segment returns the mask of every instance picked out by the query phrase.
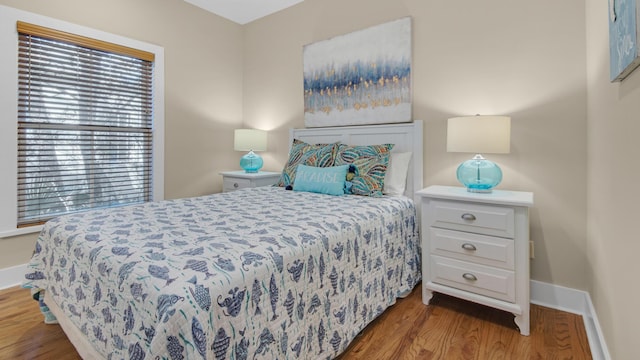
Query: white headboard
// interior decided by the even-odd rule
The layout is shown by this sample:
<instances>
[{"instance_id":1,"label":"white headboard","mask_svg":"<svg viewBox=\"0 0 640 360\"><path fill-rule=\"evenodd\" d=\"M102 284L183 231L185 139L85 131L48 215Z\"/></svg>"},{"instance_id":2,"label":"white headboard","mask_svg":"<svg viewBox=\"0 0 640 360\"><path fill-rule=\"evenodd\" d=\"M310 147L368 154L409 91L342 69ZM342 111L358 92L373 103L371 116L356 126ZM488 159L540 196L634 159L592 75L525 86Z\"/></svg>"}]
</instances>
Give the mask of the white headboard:
<instances>
[{"instance_id":1,"label":"white headboard","mask_svg":"<svg viewBox=\"0 0 640 360\"><path fill-rule=\"evenodd\" d=\"M388 124L364 126L330 127L295 129L290 129L290 145L294 138L313 144L320 143L330 143L339 142L350 145L360 145L395 144L391 152L413 152L408 172L405 196L413 199L418 202L415 192L422 189L423 183L423 123L420 119L410 123Z\"/></svg>"}]
</instances>

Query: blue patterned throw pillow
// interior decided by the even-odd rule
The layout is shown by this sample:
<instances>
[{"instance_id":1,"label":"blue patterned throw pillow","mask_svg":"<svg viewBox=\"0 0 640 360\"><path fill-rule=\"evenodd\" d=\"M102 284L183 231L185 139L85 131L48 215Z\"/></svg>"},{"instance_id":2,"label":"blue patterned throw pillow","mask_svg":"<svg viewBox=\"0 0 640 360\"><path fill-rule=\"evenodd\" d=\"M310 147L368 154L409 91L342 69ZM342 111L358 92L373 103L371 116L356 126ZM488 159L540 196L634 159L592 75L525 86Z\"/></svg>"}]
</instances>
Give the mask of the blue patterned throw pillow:
<instances>
[{"instance_id":1,"label":"blue patterned throw pillow","mask_svg":"<svg viewBox=\"0 0 640 360\"><path fill-rule=\"evenodd\" d=\"M350 184L347 185L351 194L367 196L379 197L383 195L384 180L387 167L389 163L390 152L394 145L390 144L359 146L352 146L339 144L337 153L334 165L353 165L351 174L346 177Z\"/></svg>"},{"instance_id":2,"label":"blue patterned throw pillow","mask_svg":"<svg viewBox=\"0 0 640 360\"><path fill-rule=\"evenodd\" d=\"M288 161L284 167L280 179L276 185L282 187L286 187L293 184L295 180L297 167L300 164L309 166L324 167L329 167L333 165L335 156L337 149L337 144L309 144L303 141L294 138L291 148Z\"/></svg>"},{"instance_id":3,"label":"blue patterned throw pillow","mask_svg":"<svg viewBox=\"0 0 640 360\"><path fill-rule=\"evenodd\" d=\"M296 172L296 179L293 185L293 191L304 191L332 195L344 195L345 179L349 165L326 167L317 167L302 165L298 165Z\"/></svg>"}]
</instances>

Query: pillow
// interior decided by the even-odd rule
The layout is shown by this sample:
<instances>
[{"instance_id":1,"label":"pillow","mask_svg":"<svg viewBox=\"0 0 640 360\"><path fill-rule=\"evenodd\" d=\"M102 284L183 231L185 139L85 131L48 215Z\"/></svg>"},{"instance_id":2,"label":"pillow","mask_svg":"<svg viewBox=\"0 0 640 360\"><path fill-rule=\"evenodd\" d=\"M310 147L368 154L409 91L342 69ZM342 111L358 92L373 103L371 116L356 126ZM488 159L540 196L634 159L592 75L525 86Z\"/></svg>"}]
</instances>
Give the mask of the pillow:
<instances>
[{"instance_id":1,"label":"pillow","mask_svg":"<svg viewBox=\"0 0 640 360\"><path fill-rule=\"evenodd\" d=\"M395 144L370 145L362 146L353 146L342 144L338 144L335 162L336 165L341 165L346 164L353 163L353 161L359 157L374 157L378 155L385 154L389 153Z\"/></svg>"},{"instance_id":2,"label":"pillow","mask_svg":"<svg viewBox=\"0 0 640 360\"><path fill-rule=\"evenodd\" d=\"M408 169L412 153L410 152L405 152L403 153L391 153L384 181L383 194L394 196L403 195L406 187L406 181Z\"/></svg>"},{"instance_id":3,"label":"pillow","mask_svg":"<svg viewBox=\"0 0 640 360\"><path fill-rule=\"evenodd\" d=\"M351 194L367 196L379 197L383 195L384 179L389 161L390 151L394 145L390 144L362 146L352 146L340 144L336 156L335 165L353 164L353 175L348 175L349 184L347 186L350 190Z\"/></svg>"},{"instance_id":4,"label":"pillow","mask_svg":"<svg viewBox=\"0 0 640 360\"><path fill-rule=\"evenodd\" d=\"M275 186L285 187L292 184L295 179L297 166L300 164L319 167L328 167L334 165L334 159L337 148L337 144L319 144L313 145L294 138L288 160L283 169L282 174Z\"/></svg>"},{"instance_id":5,"label":"pillow","mask_svg":"<svg viewBox=\"0 0 640 360\"><path fill-rule=\"evenodd\" d=\"M293 185L293 191L304 191L332 195L344 195L345 179L349 165L336 166L330 167L317 167L302 165L303 164L297 166L296 175L296 179Z\"/></svg>"}]
</instances>

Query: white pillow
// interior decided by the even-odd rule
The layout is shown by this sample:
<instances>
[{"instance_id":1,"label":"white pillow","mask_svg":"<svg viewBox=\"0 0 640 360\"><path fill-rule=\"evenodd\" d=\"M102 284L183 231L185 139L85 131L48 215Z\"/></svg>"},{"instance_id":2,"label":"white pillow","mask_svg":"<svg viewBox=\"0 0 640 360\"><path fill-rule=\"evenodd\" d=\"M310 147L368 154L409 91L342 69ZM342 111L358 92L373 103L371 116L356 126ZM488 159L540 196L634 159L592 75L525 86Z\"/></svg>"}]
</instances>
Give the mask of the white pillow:
<instances>
[{"instance_id":1,"label":"white pillow","mask_svg":"<svg viewBox=\"0 0 640 360\"><path fill-rule=\"evenodd\" d=\"M394 196L403 195L406 187L406 181L409 164L412 154L411 152L397 153L391 152L389 162L385 176L383 190L383 194Z\"/></svg>"}]
</instances>

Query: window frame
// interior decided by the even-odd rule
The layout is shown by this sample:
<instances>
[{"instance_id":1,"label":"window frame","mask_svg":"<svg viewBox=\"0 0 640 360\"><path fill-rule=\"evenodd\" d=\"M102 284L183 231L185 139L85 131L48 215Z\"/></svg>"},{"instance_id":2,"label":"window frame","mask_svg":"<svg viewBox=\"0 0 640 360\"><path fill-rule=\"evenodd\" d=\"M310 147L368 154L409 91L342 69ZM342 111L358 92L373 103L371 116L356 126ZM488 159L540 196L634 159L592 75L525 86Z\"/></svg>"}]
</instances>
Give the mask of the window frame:
<instances>
[{"instance_id":1,"label":"window frame","mask_svg":"<svg viewBox=\"0 0 640 360\"><path fill-rule=\"evenodd\" d=\"M153 124L152 167L153 171L152 182L152 201L164 200L164 49L159 46L120 36L59 20L0 5L0 48L5 49L0 54L0 76L3 80L0 84L0 141L0 150L4 154L0 159L0 233L1 238L41 231L42 225L23 227L17 227L17 156L18 86L18 68L17 64L18 44L18 34L15 22L21 21L123 46L148 52L154 54L153 82Z\"/></svg>"}]
</instances>

